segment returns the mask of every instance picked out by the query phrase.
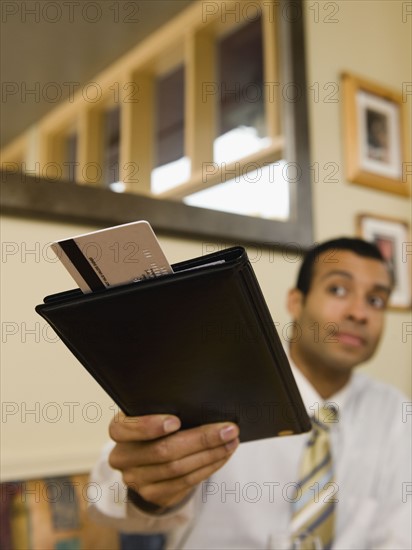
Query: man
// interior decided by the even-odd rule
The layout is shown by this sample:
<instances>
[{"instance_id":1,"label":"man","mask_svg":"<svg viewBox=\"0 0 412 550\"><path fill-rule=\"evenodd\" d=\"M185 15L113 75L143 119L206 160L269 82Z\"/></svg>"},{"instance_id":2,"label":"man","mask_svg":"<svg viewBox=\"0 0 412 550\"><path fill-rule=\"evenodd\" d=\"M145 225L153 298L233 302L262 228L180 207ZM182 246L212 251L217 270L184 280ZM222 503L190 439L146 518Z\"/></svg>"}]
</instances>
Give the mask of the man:
<instances>
[{"instance_id":1,"label":"man","mask_svg":"<svg viewBox=\"0 0 412 550\"><path fill-rule=\"evenodd\" d=\"M328 478L329 493L327 497L315 483L309 487L314 504L334 501L332 540L307 539L305 548L320 546L345 549L411 548L411 494L410 426L401 415L407 399L394 389L353 370L373 355L380 340L392 282L383 258L375 246L358 239L341 238L327 242L311 250L302 264L296 287L288 294L288 309L295 323L295 331L289 348L291 367L309 415L314 416L326 401L339 415L328 427L328 440L333 461L333 477ZM115 443L108 446L91 478L101 486L102 498L91 508L93 518L117 525L122 531L159 532L166 534L168 548L290 548L294 539L295 507L303 498L299 482L302 457L312 443L309 434L255 441L239 445L239 428L228 422L179 431L179 419L170 415L155 415L131 419L121 415L111 422L110 433Z\"/></svg>"}]
</instances>

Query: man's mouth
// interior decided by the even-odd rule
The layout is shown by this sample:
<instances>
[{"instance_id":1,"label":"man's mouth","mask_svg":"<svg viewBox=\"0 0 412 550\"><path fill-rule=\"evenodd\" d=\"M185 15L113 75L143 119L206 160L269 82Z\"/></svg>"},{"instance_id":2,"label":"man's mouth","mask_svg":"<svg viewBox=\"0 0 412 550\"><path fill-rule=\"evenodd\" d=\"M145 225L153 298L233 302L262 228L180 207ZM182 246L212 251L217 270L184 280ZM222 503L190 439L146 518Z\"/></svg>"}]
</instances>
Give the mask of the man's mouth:
<instances>
[{"instance_id":1,"label":"man's mouth","mask_svg":"<svg viewBox=\"0 0 412 550\"><path fill-rule=\"evenodd\" d=\"M362 337L358 335L352 333L346 332L339 332L336 336L339 342L343 344L355 347L360 347L365 345L366 344L366 340Z\"/></svg>"}]
</instances>

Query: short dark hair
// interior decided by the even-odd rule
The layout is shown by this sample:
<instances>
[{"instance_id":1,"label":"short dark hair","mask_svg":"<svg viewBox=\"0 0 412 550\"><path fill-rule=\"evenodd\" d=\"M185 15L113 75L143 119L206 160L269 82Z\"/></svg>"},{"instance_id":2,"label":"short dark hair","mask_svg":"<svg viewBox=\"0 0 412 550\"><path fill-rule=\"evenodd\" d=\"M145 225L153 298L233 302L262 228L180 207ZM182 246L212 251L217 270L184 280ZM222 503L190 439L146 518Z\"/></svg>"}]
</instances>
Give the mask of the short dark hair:
<instances>
[{"instance_id":1,"label":"short dark hair","mask_svg":"<svg viewBox=\"0 0 412 550\"><path fill-rule=\"evenodd\" d=\"M360 256L375 259L385 264L385 260L377 246L372 243L359 238L341 237L326 241L311 248L305 255L298 274L297 283L297 287L305 296L309 292L313 276L313 267L320 254L330 250L345 250L350 251Z\"/></svg>"}]
</instances>

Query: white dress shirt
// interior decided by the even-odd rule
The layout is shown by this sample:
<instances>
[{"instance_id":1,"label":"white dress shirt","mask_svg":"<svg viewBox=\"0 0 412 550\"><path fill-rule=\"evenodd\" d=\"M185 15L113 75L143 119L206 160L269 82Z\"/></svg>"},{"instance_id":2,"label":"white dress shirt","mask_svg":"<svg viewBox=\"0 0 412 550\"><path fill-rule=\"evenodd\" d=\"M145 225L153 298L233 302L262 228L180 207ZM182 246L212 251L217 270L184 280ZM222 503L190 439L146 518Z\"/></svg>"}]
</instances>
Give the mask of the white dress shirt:
<instances>
[{"instance_id":1,"label":"white dress shirt","mask_svg":"<svg viewBox=\"0 0 412 550\"><path fill-rule=\"evenodd\" d=\"M126 491L119 472L110 468L107 458L113 444L107 445L92 474L92 481L99 484L102 497L91 507L90 514L97 520L114 525L121 530L129 532L164 532L167 536L167 549L264 549L288 548L289 527L300 459L309 434L304 434L242 443L227 463L207 481L199 486L190 500L179 509L162 516L153 516L142 512L126 501ZM412 516L411 427L412 421L408 399L396 389L355 372L347 386L326 402L336 404L339 414L339 421L331 426L331 443L338 495L334 549L412 549L411 523ZM292 365L294 375L309 415L313 415L324 402L300 372Z\"/></svg>"}]
</instances>

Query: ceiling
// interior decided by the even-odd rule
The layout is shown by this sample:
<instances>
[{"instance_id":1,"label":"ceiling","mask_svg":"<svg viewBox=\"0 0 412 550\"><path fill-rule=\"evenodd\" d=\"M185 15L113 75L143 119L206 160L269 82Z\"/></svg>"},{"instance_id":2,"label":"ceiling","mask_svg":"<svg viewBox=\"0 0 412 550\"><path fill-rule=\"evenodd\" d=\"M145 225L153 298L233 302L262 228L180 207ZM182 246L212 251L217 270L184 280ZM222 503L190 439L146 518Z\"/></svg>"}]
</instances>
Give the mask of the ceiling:
<instances>
[{"instance_id":1,"label":"ceiling","mask_svg":"<svg viewBox=\"0 0 412 550\"><path fill-rule=\"evenodd\" d=\"M36 1L27 0L19 2L1 2L0 55L0 75L2 83L2 94L0 106L0 148L7 144L77 89L91 79L139 42L156 28L170 19L194 0L141 0L137 1L123 0L44 0Z\"/></svg>"}]
</instances>

